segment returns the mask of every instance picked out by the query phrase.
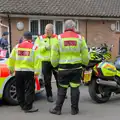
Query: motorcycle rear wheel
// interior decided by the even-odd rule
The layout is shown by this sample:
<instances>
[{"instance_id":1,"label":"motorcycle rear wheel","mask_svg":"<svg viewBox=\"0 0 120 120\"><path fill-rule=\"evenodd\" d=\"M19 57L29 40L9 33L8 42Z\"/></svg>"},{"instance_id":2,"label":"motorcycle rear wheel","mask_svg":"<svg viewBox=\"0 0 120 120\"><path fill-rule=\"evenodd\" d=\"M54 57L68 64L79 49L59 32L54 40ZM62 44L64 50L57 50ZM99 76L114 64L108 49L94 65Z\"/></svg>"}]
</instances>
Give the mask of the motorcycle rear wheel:
<instances>
[{"instance_id":1,"label":"motorcycle rear wheel","mask_svg":"<svg viewBox=\"0 0 120 120\"><path fill-rule=\"evenodd\" d=\"M98 103L104 103L108 101L110 99L111 95L111 91L104 91L104 89L103 88L107 86L99 85L96 83L96 79L94 79L96 78L92 79L91 83L89 85L89 94L93 101L97 102Z\"/></svg>"}]
</instances>

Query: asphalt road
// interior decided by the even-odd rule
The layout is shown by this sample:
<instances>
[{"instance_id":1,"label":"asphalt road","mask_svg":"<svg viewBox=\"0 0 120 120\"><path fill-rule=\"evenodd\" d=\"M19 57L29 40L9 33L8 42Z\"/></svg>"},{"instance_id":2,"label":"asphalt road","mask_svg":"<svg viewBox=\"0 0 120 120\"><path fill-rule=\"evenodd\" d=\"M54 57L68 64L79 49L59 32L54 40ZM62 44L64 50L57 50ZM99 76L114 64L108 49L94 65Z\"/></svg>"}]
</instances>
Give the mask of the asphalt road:
<instances>
[{"instance_id":1,"label":"asphalt road","mask_svg":"<svg viewBox=\"0 0 120 120\"><path fill-rule=\"evenodd\" d=\"M39 109L39 112L35 113L25 113L18 107L20 106L8 106L6 105L0 106L0 120L39 120L37 119L42 120L74 120L72 119L77 120L109 120L120 119L120 95L114 96L112 96L111 100L108 102L104 104L97 104L93 102L89 96L87 88L82 86L80 89L81 93L80 100L80 105L79 103L80 108L80 112L78 115L74 116L73 117L70 113L70 96L69 92L70 90L68 88L68 99L66 99L66 100L63 107L62 113L63 114L59 116L50 114L49 112L49 108L50 108L55 104L53 103L48 103L46 100L45 94L44 91L41 95L37 95L35 103L35 107L36 105ZM53 84L53 89L54 99L56 99L56 86L54 82Z\"/></svg>"}]
</instances>

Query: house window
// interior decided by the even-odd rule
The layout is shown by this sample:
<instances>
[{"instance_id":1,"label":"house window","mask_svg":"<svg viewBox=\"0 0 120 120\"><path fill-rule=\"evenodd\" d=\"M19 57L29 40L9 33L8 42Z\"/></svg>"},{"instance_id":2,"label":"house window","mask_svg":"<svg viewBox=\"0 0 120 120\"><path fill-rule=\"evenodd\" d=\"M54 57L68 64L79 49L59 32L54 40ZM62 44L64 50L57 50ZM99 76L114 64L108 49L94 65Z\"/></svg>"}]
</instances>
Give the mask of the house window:
<instances>
[{"instance_id":1,"label":"house window","mask_svg":"<svg viewBox=\"0 0 120 120\"><path fill-rule=\"evenodd\" d=\"M116 21L116 32L120 32L120 21Z\"/></svg>"},{"instance_id":2,"label":"house window","mask_svg":"<svg viewBox=\"0 0 120 120\"><path fill-rule=\"evenodd\" d=\"M79 24L78 20L74 20L76 24L76 27L75 25L77 32L79 29Z\"/></svg>"},{"instance_id":3,"label":"house window","mask_svg":"<svg viewBox=\"0 0 120 120\"><path fill-rule=\"evenodd\" d=\"M30 31L31 31L33 35L38 35L39 31L38 30L38 20L31 20L30 23Z\"/></svg>"},{"instance_id":4,"label":"house window","mask_svg":"<svg viewBox=\"0 0 120 120\"><path fill-rule=\"evenodd\" d=\"M55 24L55 30L57 31L55 31L57 35L62 33L63 31L63 21L56 21Z\"/></svg>"},{"instance_id":5,"label":"house window","mask_svg":"<svg viewBox=\"0 0 120 120\"><path fill-rule=\"evenodd\" d=\"M53 20L40 20L40 34L44 34L45 28L46 25L50 23L53 24Z\"/></svg>"},{"instance_id":6,"label":"house window","mask_svg":"<svg viewBox=\"0 0 120 120\"><path fill-rule=\"evenodd\" d=\"M29 23L29 30L32 32L33 36L37 37L35 36L39 34L43 35L45 31L45 26L50 23L53 24L54 29L54 33L56 34L60 34L63 33L64 29L64 20L44 20L36 19L38 20L31 19ZM75 20L76 24L76 30L79 30L79 27L78 22L79 21Z\"/></svg>"}]
</instances>

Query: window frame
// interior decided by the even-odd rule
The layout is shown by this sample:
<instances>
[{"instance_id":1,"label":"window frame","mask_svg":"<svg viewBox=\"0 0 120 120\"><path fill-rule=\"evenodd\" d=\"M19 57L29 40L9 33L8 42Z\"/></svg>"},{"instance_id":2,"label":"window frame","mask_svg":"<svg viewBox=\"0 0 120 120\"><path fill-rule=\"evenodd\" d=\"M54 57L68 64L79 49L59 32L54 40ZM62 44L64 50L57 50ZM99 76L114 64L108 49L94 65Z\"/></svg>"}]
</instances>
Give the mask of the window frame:
<instances>
[{"instance_id":1,"label":"window frame","mask_svg":"<svg viewBox=\"0 0 120 120\"><path fill-rule=\"evenodd\" d=\"M54 24L54 34L56 34L56 26L55 28L56 21L61 21L63 25L63 30L62 30L64 33L64 20L60 20L62 19L58 20L54 20L53 24L54 22L53 26Z\"/></svg>"},{"instance_id":2,"label":"window frame","mask_svg":"<svg viewBox=\"0 0 120 120\"><path fill-rule=\"evenodd\" d=\"M75 23L77 23L77 29L75 30L79 31L79 27L80 29L79 24L79 20L75 20Z\"/></svg>"},{"instance_id":3,"label":"window frame","mask_svg":"<svg viewBox=\"0 0 120 120\"><path fill-rule=\"evenodd\" d=\"M31 21L35 20L38 21L38 34L40 34L40 26L39 28L40 24L40 19L29 19L29 31L31 31ZM36 37L38 35L33 35L33 37Z\"/></svg>"},{"instance_id":4,"label":"window frame","mask_svg":"<svg viewBox=\"0 0 120 120\"><path fill-rule=\"evenodd\" d=\"M34 18L29 18L29 31L31 31L31 24L30 24L32 20L37 20L38 22L38 33L41 34L40 28L41 26L40 25L40 21L43 20L53 20L53 26L54 34L56 34L56 30L55 27L56 21L62 21L63 27L63 33L64 31L64 25L65 19L54 19L56 20L52 19L47 18L49 19L42 19L36 18L38 19ZM76 23L77 21L77 30L79 30L79 20L75 20ZM33 37L37 36L38 35L33 35Z\"/></svg>"}]
</instances>

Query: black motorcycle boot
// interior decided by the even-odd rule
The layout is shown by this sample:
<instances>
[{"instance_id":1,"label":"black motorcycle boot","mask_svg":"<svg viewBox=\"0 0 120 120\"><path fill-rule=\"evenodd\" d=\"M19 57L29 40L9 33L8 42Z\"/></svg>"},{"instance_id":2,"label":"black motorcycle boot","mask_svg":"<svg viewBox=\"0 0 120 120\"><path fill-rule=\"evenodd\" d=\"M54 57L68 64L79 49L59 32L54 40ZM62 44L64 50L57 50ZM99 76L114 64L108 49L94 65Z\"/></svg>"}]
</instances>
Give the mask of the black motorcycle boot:
<instances>
[{"instance_id":1,"label":"black motorcycle boot","mask_svg":"<svg viewBox=\"0 0 120 120\"><path fill-rule=\"evenodd\" d=\"M75 115L79 113L79 109L72 108L71 111L71 115Z\"/></svg>"},{"instance_id":2,"label":"black motorcycle boot","mask_svg":"<svg viewBox=\"0 0 120 120\"><path fill-rule=\"evenodd\" d=\"M50 102L54 102L53 98L54 97L50 96L48 98L47 96L47 101Z\"/></svg>"},{"instance_id":3,"label":"black motorcycle boot","mask_svg":"<svg viewBox=\"0 0 120 120\"><path fill-rule=\"evenodd\" d=\"M80 95L79 88L71 88L71 114L74 115L78 114L79 112L79 97Z\"/></svg>"},{"instance_id":4,"label":"black motorcycle boot","mask_svg":"<svg viewBox=\"0 0 120 120\"><path fill-rule=\"evenodd\" d=\"M50 113L58 115L61 115L61 110L65 99L66 93L66 89L62 88L59 88L58 93L56 104L56 106L49 110Z\"/></svg>"},{"instance_id":5,"label":"black motorcycle boot","mask_svg":"<svg viewBox=\"0 0 120 120\"><path fill-rule=\"evenodd\" d=\"M59 115L61 114L61 110L65 99L65 96L59 96L57 97L56 106L54 108L50 109L50 113L54 114Z\"/></svg>"},{"instance_id":6,"label":"black motorcycle boot","mask_svg":"<svg viewBox=\"0 0 120 120\"><path fill-rule=\"evenodd\" d=\"M56 107L51 109L48 111L52 114L61 115L61 110L56 108Z\"/></svg>"}]
</instances>

